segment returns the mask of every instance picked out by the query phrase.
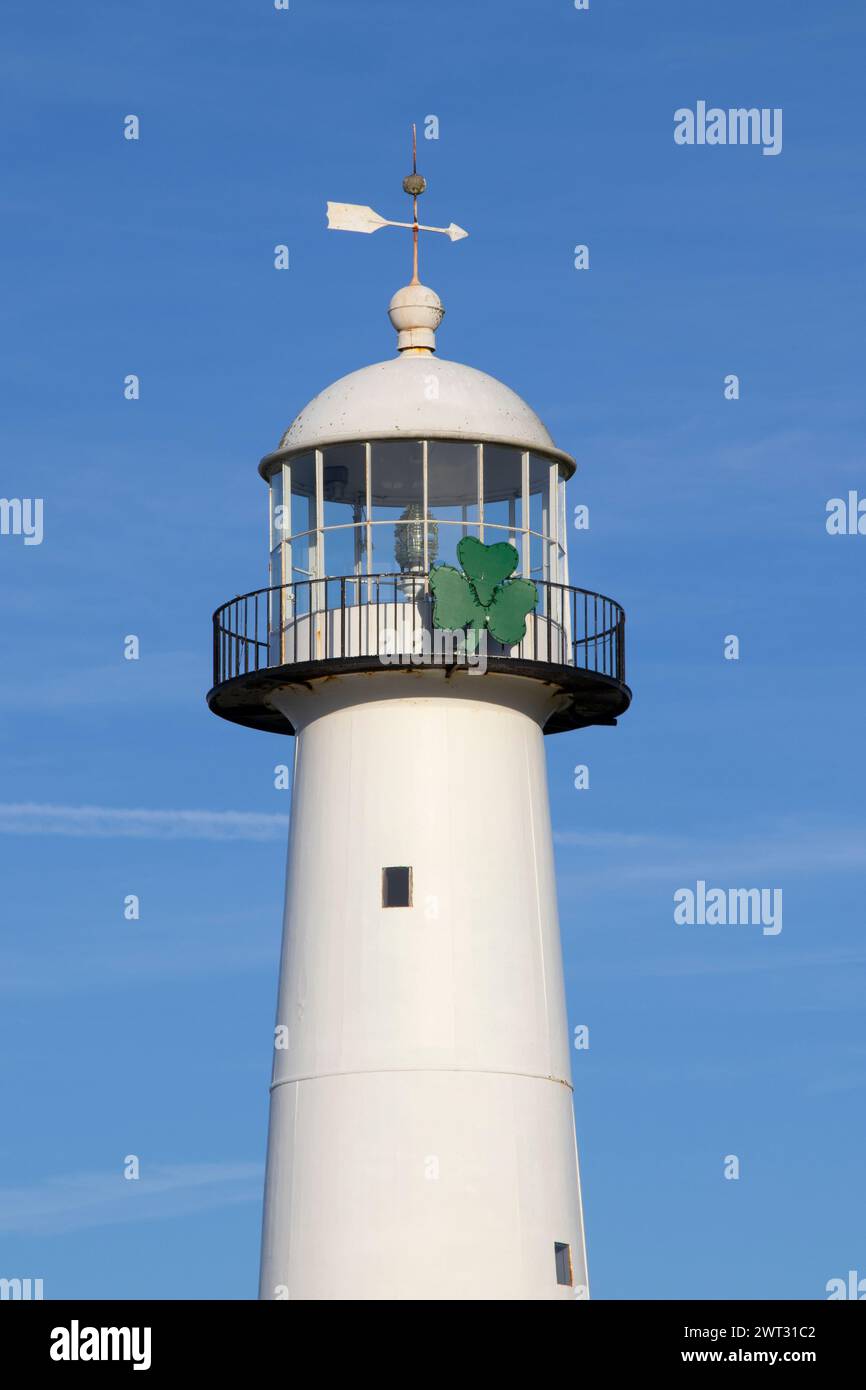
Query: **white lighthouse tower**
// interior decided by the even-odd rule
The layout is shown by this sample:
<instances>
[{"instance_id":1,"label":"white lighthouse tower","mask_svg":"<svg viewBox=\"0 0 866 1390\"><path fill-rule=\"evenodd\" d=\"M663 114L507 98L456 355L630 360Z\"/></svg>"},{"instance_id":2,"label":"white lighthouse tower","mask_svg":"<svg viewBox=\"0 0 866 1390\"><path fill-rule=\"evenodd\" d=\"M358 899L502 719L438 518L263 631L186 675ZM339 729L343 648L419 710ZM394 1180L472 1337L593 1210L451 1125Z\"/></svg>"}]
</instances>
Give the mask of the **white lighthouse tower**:
<instances>
[{"instance_id":1,"label":"white lighthouse tower","mask_svg":"<svg viewBox=\"0 0 866 1390\"><path fill-rule=\"evenodd\" d=\"M588 1285L543 736L615 720L631 701L624 679L624 613L613 600L569 585L565 486L575 467L524 400L485 373L435 356L442 303L417 280L418 197L424 182L415 174L403 184L412 197L416 274L390 302L398 355L337 380L304 408L259 468L270 489L270 586L226 603L214 616L214 685L207 698L215 713L245 725L295 736L295 767L271 1101L260 1290L263 1299L547 1299L587 1297ZM331 226L370 231L386 223L369 210L330 205Z\"/></svg>"}]
</instances>

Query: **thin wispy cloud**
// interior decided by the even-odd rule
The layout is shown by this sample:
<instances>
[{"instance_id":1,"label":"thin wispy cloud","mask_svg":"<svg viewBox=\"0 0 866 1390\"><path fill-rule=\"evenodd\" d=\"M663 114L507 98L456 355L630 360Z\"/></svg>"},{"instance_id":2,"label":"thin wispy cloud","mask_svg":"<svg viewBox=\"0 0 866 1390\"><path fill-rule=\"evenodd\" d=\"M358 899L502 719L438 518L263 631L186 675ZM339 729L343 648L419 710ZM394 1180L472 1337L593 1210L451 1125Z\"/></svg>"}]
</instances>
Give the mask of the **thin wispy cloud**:
<instances>
[{"instance_id":1,"label":"thin wispy cloud","mask_svg":"<svg viewBox=\"0 0 866 1390\"><path fill-rule=\"evenodd\" d=\"M669 836L613 831L559 831L554 834L555 843L560 846L593 849L610 850L641 848L653 849L665 848L669 850L671 846L683 842Z\"/></svg>"},{"instance_id":2,"label":"thin wispy cloud","mask_svg":"<svg viewBox=\"0 0 866 1390\"><path fill-rule=\"evenodd\" d=\"M753 950L736 956L700 956L693 954L683 958L670 958L636 963L635 970L642 975L670 978L744 974L759 972L777 973L781 970L849 970L866 965L866 947L842 948L820 951L787 951L783 953L757 952Z\"/></svg>"},{"instance_id":3,"label":"thin wispy cloud","mask_svg":"<svg viewBox=\"0 0 866 1390\"><path fill-rule=\"evenodd\" d=\"M32 803L0 803L0 834L49 836L54 835L93 838L117 837L138 839L279 841L286 837L289 816L281 814L232 811L125 809L91 805L73 806Z\"/></svg>"},{"instance_id":4,"label":"thin wispy cloud","mask_svg":"<svg viewBox=\"0 0 866 1390\"><path fill-rule=\"evenodd\" d=\"M183 650L156 652L140 662L125 661L119 654L115 661L96 666L80 664L74 652L66 655L56 680L46 681L35 670L33 661L39 645L29 633L22 637L18 655L26 664L20 680L4 682L0 687L0 710L10 712L65 714L81 708L91 710L98 706L115 713L120 708L140 707L193 706L193 696L207 686L207 674L197 653Z\"/></svg>"},{"instance_id":5,"label":"thin wispy cloud","mask_svg":"<svg viewBox=\"0 0 866 1390\"><path fill-rule=\"evenodd\" d=\"M580 882L585 885L612 879L638 881L656 880L686 882L691 878L723 877L740 885L750 876L773 874L804 874L834 871L861 871L866 869L866 829L848 824L836 827L814 826L791 822L764 829L755 828L745 831L742 836L670 835L599 831L560 831L553 836L558 849L574 853L562 856L563 883L569 882L569 869L576 866L583 851L592 858L580 863Z\"/></svg>"},{"instance_id":6,"label":"thin wispy cloud","mask_svg":"<svg viewBox=\"0 0 866 1390\"><path fill-rule=\"evenodd\" d=\"M88 1172L48 1178L32 1185L0 1187L0 1231L46 1235L104 1225L181 1217L202 1210L260 1200L263 1169L260 1163L240 1162L151 1165L143 1161L139 1179L126 1179L120 1167L114 1172Z\"/></svg>"}]
</instances>

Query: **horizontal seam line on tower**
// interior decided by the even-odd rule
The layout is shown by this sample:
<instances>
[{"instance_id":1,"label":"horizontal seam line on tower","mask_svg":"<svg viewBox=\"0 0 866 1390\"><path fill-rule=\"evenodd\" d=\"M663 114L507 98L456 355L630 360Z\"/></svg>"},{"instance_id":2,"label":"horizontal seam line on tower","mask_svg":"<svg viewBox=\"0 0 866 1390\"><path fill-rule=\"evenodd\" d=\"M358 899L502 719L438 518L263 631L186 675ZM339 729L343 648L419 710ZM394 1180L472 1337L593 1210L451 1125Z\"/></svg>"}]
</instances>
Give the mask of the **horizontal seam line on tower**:
<instances>
[{"instance_id":1,"label":"horizontal seam line on tower","mask_svg":"<svg viewBox=\"0 0 866 1390\"><path fill-rule=\"evenodd\" d=\"M552 1082L573 1091L573 1086L569 1081L550 1075L500 1069L467 1067L378 1067L372 1068L337 1071L292 1076L270 1083L269 1091L273 1091L283 1085L306 1081L344 1076L370 1075L399 1073L453 1073L483 1075L513 1076Z\"/></svg>"}]
</instances>

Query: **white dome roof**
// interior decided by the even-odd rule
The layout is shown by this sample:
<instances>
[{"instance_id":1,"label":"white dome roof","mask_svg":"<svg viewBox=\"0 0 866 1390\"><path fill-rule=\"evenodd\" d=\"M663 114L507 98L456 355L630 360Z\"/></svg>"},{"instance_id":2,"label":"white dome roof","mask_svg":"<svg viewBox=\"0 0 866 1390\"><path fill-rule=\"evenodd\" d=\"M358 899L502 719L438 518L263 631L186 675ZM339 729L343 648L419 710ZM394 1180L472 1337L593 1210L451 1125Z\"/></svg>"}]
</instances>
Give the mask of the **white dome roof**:
<instances>
[{"instance_id":1,"label":"white dome roof","mask_svg":"<svg viewBox=\"0 0 866 1390\"><path fill-rule=\"evenodd\" d=\"M515 392L493 377L467 366L426 354L404 355L363 368L343 377L325 389L302 410L284 434L277 450L262 461L262 471L279 455L340 442L400 438L466 439L501 443L541 452L561 459L573 472L575 465L570 456L557 449L551 436L539 417Z\"/></svg>"}]
</instances>

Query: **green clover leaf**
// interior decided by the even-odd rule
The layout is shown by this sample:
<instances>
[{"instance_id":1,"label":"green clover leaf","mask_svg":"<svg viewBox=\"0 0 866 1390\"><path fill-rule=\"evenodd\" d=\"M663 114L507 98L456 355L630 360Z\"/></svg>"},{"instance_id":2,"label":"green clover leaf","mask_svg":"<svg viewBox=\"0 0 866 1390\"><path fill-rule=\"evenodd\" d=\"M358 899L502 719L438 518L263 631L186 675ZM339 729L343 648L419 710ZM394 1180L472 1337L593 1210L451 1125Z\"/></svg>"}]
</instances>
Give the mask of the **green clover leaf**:
<instances>
[{"instance_id":1,"label":"green clover leaf","mask_svg":"<svg viewBox=\"0 0 866 1390\"><path fill-rule=\"evenodd\" d=\"M431 568L429 580L430 587L435 597L434 615L433 620L435 626L443 629L458 630L470 625L479 628L485 626L486 616L483 607L479 604L472 587L466 577L453 567L444 564Z\"/></svg>"},{"instance_id":2,"label":"green clover leaf","mask_svg":"<svg viewBox=\"0 0 866 1390\"><path fill-rule=\"evenodd\" d=\"M526 579L516 579L502 585L494 595L487 614L487 625L491 635L504 645L513 645L522 641L526 632L526 617L537 605L538 593L535 583Z\"/></svg>"},{"instance_id":3,"label":"green clover leaf","mask_svg":"<svg viewBox=\"0 0 866 1390\"><path fill-rule=\"evenodd\" d=\"M456 630L465 628L477 632L487 629L495 639L505 645L514 645L522 640L526 631L526 617L537 605L538 592L534 582L524 579L510 579L519 559L517 549L508 542L486 545L470 535L461 539L457 547L457 555L465 574L448 565L433 566L428 580L434 596L433 625L441 629Z\"/></svg>"},{"instance_id":4,"label":"green clover leaf","mask_svg":"<svg viewBox=\"0 0 866 1390\"><path fill-rule=\"evenodd\" d=\"M519 557L516 547L506 542L487 545L472 536L465 536L457 544L457 556L462 568L472 584L479 602L485 608L491 604L495 591L502 582L510 577L518 563Z\"/></svg>"}]
</instances>

